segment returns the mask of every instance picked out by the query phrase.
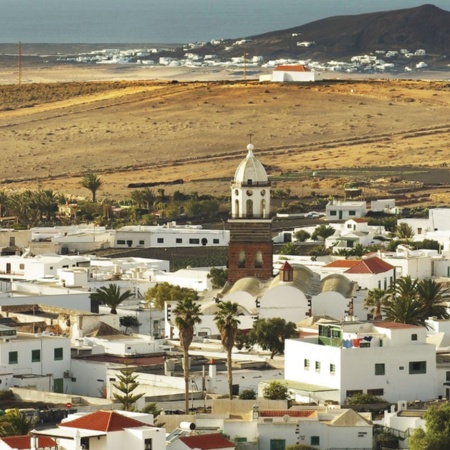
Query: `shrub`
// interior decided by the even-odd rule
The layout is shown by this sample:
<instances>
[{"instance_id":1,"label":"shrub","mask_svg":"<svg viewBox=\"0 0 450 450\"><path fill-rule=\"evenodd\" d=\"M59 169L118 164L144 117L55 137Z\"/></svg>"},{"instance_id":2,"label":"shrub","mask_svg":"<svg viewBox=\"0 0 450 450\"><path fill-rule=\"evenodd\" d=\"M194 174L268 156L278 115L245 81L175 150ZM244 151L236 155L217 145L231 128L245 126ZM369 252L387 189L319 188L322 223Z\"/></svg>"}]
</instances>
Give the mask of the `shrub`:
<instances>
[{"instance_id":1,"label":"shrub","mask_svg":"<svg viewBox=\"0 0 450 450\"><path fill-rule=\"evenodd\" d=\"M255 400L256 398L256 392L252 389L244 389L239 395L239 399L244 400Z\"/></svg>"}]
</instances>

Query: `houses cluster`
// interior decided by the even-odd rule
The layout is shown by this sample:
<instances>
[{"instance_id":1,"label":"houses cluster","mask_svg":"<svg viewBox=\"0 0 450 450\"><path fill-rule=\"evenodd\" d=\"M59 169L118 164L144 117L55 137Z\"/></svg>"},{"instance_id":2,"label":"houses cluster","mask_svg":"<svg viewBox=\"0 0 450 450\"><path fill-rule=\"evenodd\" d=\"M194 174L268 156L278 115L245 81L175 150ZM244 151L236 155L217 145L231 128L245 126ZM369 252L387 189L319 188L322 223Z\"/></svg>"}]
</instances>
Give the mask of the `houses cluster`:
<instances>
[{"instance_id":1,"label":"houses cluster","mask_svg":"<svg viewBox=\"0 0 450 450\"><path fill-rule=\"evenodd\" d=\"M429 317L427 327L374 319L363 304L370 290L391 288L397 278L408 275L415 279L436 278L448 284L450 269L449 246L442 245L442 251L412 250L400 245L395 252L381 251L350 260L333 254L317 257L273 254L270 180L251 143L231 182L231 213L228 232L178 227L174 223L165 227L127 227L110 236L111 231L99 227L31 229L26 236L10 229L0 232L5 254L0 259L0 389L10 389L23 399L72 405L79 410L52 428L36 428L30 436L0 439L0 450L49 448L110 450L129 445L144 450L234 449L241 441L254 450L284 449L291 444L306 444L318 449L344 448L371 449L375 421L369 413L358 413L342 406L350 396L362 393L384 398L387 402L380 425L407 433L409 428L426 426L420 417L402 414L410 403L438 402L450 398L450 321ZM118 411L114 396L121 371L127 366L135 369L136 394L144 394L135 404L139 411L150 403L185 401L185 382L182 373L179 333L174 315L176 300L166 301L163 310L157 309L151 298L145 298L148 289L163 281L197 290L202 322L196 325L190 351L189 393L191 402L212 403L212 413L174 415L166 414L156 421L151 414ZM257 319L281 318L295 323L300 337L285 341L285 356L272 359L262 348L233 350L234 394L250 389L259 393L258 400L220 400L229 391L223 348L215 319L221 301L239 303L241 330L249 331ZM78 237L85 250L95 251L99 242L114 246L228 245L228 282L220 289L212 287L208 268L187 268L171 273L168 261L142 258L107 258L62 251L63 246L73 248ZM340 222L325 245L352 247L356 241L363 243L375 241L385 230L366 224L366 202L331 202L325 210L326 218ZM419 237L439 232L444 243L448 210L431 210L429 218L410 223ZM118 306L114 315L108 306L96 303L92 293L111 284L134 294ZM273 380L285 385L298 405L289 407L285 401L271 402L262 398L264 387ZM395 203L388 199L372 203L372 209L395 211Z\"/></svg>"},{"instance_id":2,"label":"houses cluster","mask_svg":"<svg viewBox=\"0 0 450 450\"><path fill-rule=\"evenodd\" d=\"M280 66L306 66L312 71L322 74L326 72L371 73L416 71L427 68L427 64L424 60L427 55L426 50L422 49L411 51L407 49L395 50L378 50L368 55L354 55L348 61L342 60L318 61L302 58L284 58L269 60L260 55L249 56L246 52L241 56L226 57L211 53L205 54L204 48L213 49L219 45L223 44L223 40L216 40L208 42L200 42L188 44L183 47L183 57L170 55L176 50L172 48L101 49L72 56L58 56L59 61L75 63L100 64L127 64L140 65L148 67L175 67L241 69L259 71L266 69L274 69ZM225 53L251 41L247 39L241 39L233 42L223 49ZM308 48L314 46L316 42L308 41L300 41L296 43L298 48ZM288 79L284 80L275 79L272 81L298 81Z\"/></svg>"}]
</instances>

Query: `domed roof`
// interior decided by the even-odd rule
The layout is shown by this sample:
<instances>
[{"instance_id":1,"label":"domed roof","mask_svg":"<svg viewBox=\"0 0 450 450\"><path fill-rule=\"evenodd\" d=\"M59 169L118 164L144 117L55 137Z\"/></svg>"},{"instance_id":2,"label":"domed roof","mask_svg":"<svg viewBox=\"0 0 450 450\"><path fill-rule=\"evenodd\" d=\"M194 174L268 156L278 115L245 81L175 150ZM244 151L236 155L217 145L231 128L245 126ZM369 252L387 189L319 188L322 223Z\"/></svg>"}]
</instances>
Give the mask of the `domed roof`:
<instances>
[{"instance_id":1,"label":"domed roof","mask_svg":"<svg viewBox=\"0 0 450 450\"><path fill-rule=\"evenodd\" d=\"M248 152L246 157L239 165L236 170L234 178L235 183L249 184L268 183L268 177L265 169L261 162L254 156L253 151L254 147L252 144L248 144L247 148Z\"/></svg>"}]
</instances>

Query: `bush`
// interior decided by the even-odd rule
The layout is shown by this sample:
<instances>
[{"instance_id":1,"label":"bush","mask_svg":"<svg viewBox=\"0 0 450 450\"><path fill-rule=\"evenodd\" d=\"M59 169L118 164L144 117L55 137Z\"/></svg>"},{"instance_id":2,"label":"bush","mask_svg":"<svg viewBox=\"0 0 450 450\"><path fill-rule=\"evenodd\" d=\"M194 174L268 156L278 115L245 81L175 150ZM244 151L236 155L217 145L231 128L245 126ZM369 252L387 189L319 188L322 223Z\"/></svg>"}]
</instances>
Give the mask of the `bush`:
<instances>
[{"instance_id":1,"label":"bush","mask_svg":"<svg viewBox=\"0 0 450 450\"><path fill-rule=\"evenodd\" d=\"M380 397L374 395L361 393L359 393L346 398L344 402L347 405L356 405L369 404L386 403L386 401Z\"/></svg>"},{"instance_id":2,"label":"bush","mask_svg":"<svg viewBox=\"0 0 450 450\"><path fill-rule=\"evenodd\" d=\"M290 400L290 395L287 387L279 382L273 381L263 388L263 395L265 399L276 400Z\"/></svg>"},{"instance_id":3,"label":"bush","mask_svg":"<svg viewBox=\"0 0 450 450\"><path fill-rule=\"evenodd\" d=\"M239 395L239 399L244 400L255 400L256 398L256 392L252 389L244 389Z\"/></svg>"}]
</instances>

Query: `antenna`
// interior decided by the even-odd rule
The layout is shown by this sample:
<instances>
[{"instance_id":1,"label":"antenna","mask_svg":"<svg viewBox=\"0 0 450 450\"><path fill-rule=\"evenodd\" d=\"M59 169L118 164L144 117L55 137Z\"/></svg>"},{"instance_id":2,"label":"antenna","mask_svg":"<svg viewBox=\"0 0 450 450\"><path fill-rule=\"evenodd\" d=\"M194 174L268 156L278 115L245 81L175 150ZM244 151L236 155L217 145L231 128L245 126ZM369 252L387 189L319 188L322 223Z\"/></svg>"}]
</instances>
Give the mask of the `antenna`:
<instances>
[{"instance_id":1,"label":"antenna","mask_svg":"<svg viewBox=\"0 0 450 450\"><path fill-rule=\"evenodd\" d=\"M22 45L20 41L18 43L18 84L20 85L22 81Z\"/></svg>"}]
</instances>

